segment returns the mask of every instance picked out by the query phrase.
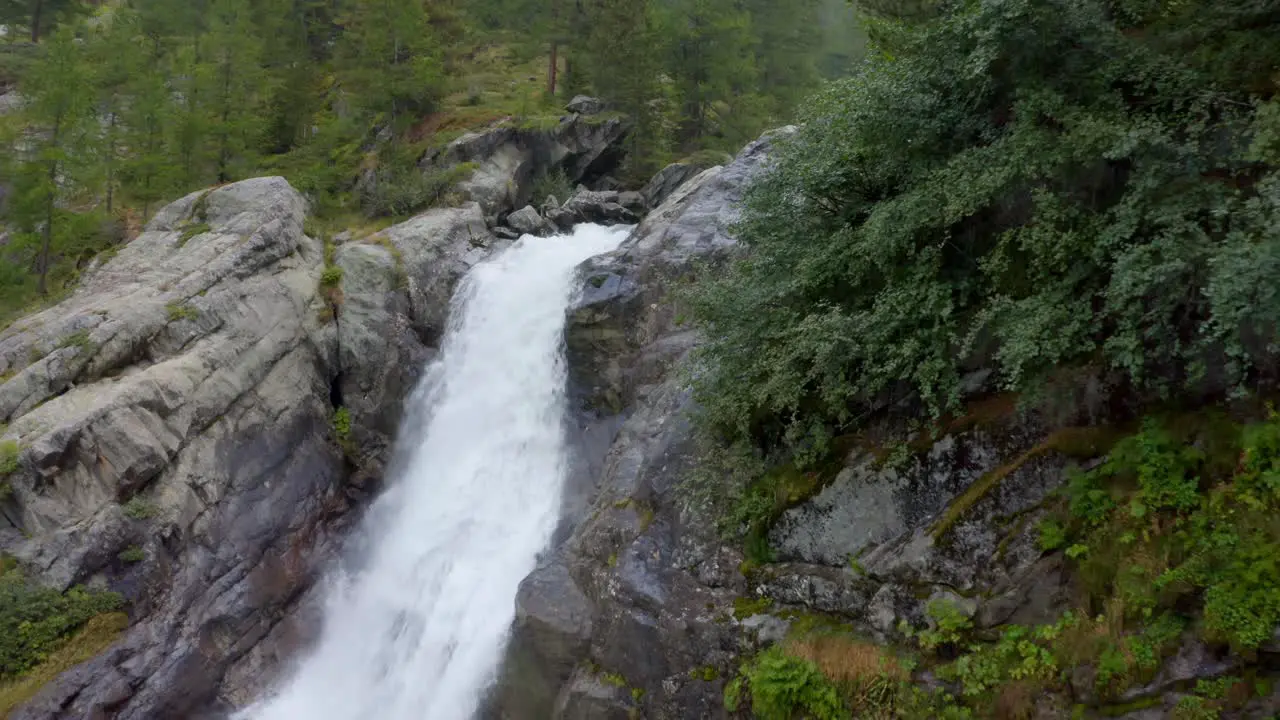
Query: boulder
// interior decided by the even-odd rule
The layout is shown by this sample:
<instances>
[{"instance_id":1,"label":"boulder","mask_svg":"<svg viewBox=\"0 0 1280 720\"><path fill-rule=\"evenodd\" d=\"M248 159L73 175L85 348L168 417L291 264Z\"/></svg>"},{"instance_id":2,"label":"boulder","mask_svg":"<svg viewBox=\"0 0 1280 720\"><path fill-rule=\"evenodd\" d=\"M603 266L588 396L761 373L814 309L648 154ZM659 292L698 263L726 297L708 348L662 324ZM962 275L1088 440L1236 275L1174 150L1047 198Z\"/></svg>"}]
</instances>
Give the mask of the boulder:
<instances>
[{"instance_id":1,"label":"boulder","mask_svg":"<svg viewBox=\"0 0 1280 720\"><path fill-rule=\"evenodd\" d=\"M605 110L606 106L603 100L583 95L578 95L571 100L566 107L569 112L581 115L596 115L601 113Z\"/></svg>"},{"instance_id":2,"label":"boulder","mask_svg":"<svg viewBox=\"0 0 1280 720\"><path fill-rule=\"evenodd\" d=\"M550 222L542 217L533 206L526 206L507 217L507 224L522 235L549 236L556 233L556 227Z\"/></svg>"},{"instance_id":3,"label":"boulder","mask_svg":"<svg viewBox=\"0 0 1280 720\"><path fill-rule=\"evenodd\" d=\"M660 206L673 193L682 185L699 174L703 169L689 163L676 163L667 166L656 174L644 187L640 192L644 198L646 206L651 208Z\"/></svg>"},{"instance_id":4,"label":"boulder","mask_svg":"<svg viewBox=\"0 0 1280 720\"><path fill-rule=\"evenodd\" d=\"M620 204L620 193L613 191L580 191L563 204L562 210L569 214L575 222L597 223L606 225L623 224L635 224L639 219L636 212Z\"/></svg>"},{"instance_id":5,"label":"boulder","mask_svg":"<svg viewBox=\"0 0 1280 720\"><path fill-rule=\"evenodd\" d=\"M479 203L486 215L498 215L511 212L535 200L531 196L537 179L553 173L562 173L572 183L591 182L616 168L626 155L621 144L631 129L631 123L623 117L591 116L572 114L550 129L517 127L507 120L485 130L467 134L442 149L424 156L419 164L424 172L439 172L465 163L475 165L473 172L458 184L458 191L466 198Z\"/></svg>"}]
</instances>

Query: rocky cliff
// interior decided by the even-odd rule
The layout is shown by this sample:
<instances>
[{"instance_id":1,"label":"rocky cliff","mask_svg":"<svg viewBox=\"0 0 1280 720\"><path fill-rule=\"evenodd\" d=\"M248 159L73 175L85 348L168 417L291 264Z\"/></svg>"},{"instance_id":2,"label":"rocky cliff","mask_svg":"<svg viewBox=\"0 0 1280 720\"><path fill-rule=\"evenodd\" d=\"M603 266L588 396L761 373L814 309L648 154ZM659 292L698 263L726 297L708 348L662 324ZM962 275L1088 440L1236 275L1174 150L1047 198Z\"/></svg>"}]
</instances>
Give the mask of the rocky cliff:
<instances>
[{"instance_id":1,"label":"rocky cliff","mask_svg":"<svg viewBox=\"0 0 1280 720\"><path fill-rule=\"evenodd\" d=\"M14 717L192 718L246 702L270 681L280 662L313 633L306 592L374 481L380 479L405 398L443 329L453 284L494 246L478 204L432 211L373 236L334 247L304 232L305 200L281 178L260 178L190 195L162 210L138 238L90 274L72 297L0 333L0 433L19 448L18 469L5 479L10 491L0 499L0 548L60 589L80 582L119 590L130 604L131 627L105 654L63 675ZM337 406L347 407L350 427L334 428Z\"/></svg>"}]
</instances>

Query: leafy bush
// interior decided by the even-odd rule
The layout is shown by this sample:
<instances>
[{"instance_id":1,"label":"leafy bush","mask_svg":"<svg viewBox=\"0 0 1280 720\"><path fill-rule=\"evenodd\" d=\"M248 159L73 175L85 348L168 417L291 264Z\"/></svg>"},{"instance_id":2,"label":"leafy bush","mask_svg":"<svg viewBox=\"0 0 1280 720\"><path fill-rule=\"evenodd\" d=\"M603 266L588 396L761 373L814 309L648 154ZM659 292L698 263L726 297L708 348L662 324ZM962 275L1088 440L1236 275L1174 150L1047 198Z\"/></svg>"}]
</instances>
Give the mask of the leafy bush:
<instances>
[{"instance_id":1,"label":"leafy bush","mask_svg":"<svg viewBox=\"0 0 1280 720\"><path fill-rule=\"evenodd\" d=\"M343 269L339 266L332 265L325 267L321 275L320 282L321 287L326 288L335 288L341 283L343 276Z\"/></svg>"},{"instance_id":2,"label":"leafy bush","mask_svg":"<svg viewBox=\"0 0 1280 720\"><path fill-rule=\"evenodd\" d=\"M199 312L192 306L185 303L173 302L166 305L167 316L170 321L193 320L199 317Z\"/></svg>"},{"instance_id":3,"label":"leafy bush","mask_svg":"<svg viewBox=\"0 0 1280 720\"><path fill-rule=\"evenodd\" d=\"M1148 420L1140 433L1118 444L1106 462L1091 472L1077 477L1067 489L1073 525L1069 532L1092 551L1079 560L1080 576L1096 598L1117 598L1134 619L1149 617L1161 610L1185 607L1187 597L1199 602L1205 635L1241 649L1252 649L1270 639L1280 619L1280 529L1273 520L1280 507L1280 418L1238 429L1226 425L1226 441L1208 436L1225 434L1221 419L1182 438L1160 423Z\"/></svg>"},{"instance_id":4,"label":"leafy bush","mask_svg":"<svg viewBox=\"0 0 1280 720\"><path fill-rule=\"evenodd\" d=\"M937 13L915 25L898 24L893 47L854 78L837 83L809 105L803 129L777 153L775 166L749 190L738 234L745 248L724 273L704 274L690 293L692 309L707 335L694 385L708 426L724 440L746 440L770 453L806 450L855 425L878 402L916 396L936 414L958 406L962 376L975 367L992 367L1005 388L1028 389L1061 364L1102 361L1143 392L1168 395L1208 377L1248 382L1267 370L1280 312L1280 295L1269 291L1280 257L1280 176L1253 156L1254 88L1272 88L1263 57L1280 49L1274 19L1261 4L1153 3L1119 0L942 0Z\"/></svg>"},{"instance_id":5,"label":"leafy bush","mask_svg":"<svg viewBox=\"0 0 1280 720\"><path fill-rule=\"evenodd\" d=\"M125 515L133 519L140 520L150 519L156 515L157 509L154 505L146 501L139 497L134 497L125 504L123 510Z\"/></svg>"},{"instance_id":6,"label":"leafy bush","mask_svg":"<svg viewBox=\"0 0 1280 720\"><path fill-rule=\"evenodd\" d=\"M8 679L19 675L35 666L56 649L67 636L94 616L121 608L123 600L119 594L75 587L65 593L37 586L29 581L15 568L0 573L0 679Z\"/></svg>"},{"instance_id":7,"label":"leafy bush","mask_svg":"<svg viewBox=\"0 0 1280 720\"><path fill-rule=\"evenodd\" d=\"M812 662L790 656L777 645L759 654L744 672L751 695L753 713L761 720L791 720L798 715L818 720L842 720L848 717L837 690Z\"/></svg>"}]
</instances>

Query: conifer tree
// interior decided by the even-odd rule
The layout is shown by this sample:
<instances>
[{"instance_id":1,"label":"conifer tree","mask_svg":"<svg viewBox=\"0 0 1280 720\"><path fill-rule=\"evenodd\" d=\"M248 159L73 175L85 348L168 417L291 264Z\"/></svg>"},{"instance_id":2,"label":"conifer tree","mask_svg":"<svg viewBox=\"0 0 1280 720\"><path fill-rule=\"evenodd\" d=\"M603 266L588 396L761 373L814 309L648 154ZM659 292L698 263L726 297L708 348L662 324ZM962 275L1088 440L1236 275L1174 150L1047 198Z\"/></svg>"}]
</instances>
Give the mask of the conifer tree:
<instances>
[{"instance_id":1,"label":"conifer tree","mask_svg":"<svg viewBox=\"0 0 1280 720\"><path fill-rule=\"evenodd\" d=\"M262 66L263 44L252 20L250 0L212 0L208 20L208 29L203 43L207 59L208 87L204 106L196 111L205 113L204 121L209 129L210 145L208 153L214 164L214 177L219 184L227 182L239 175L234 166L249 164L259 145L263 124L261 118L262 100L268 93L268 77Z\"/></svg>"},{"instance_id":2,"label":"conifer tree","mask_svg":"<svg viewBox=\"0 0 1280 720\"><path fill-rule=\"evenodd\" d=\"M19 150L21 158L15 179L15 201L12 215L23 232L40 234L34 270L38 279L37 290L45 295L55 239L61 230L58 224L60 208L74 193L83 168L78 162L88 145L93 115L93 97L89 70L82 48L76 41L71 30L63 28L49 37L37 66L27 76L22 92L27 100L24 110L27 129Z\"/></svg>"}]
</instances>

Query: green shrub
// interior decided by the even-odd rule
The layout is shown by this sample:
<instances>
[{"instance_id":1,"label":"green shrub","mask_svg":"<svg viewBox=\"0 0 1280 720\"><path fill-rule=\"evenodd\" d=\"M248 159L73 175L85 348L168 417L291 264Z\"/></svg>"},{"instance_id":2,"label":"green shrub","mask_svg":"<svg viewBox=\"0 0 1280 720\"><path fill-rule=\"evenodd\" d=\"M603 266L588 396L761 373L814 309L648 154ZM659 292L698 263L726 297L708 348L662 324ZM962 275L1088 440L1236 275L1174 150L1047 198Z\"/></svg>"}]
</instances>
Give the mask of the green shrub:
<instances>
[{"instance_id":1,"label":"green shrub","mask_svg":"<svg viewBox=\"0 0 1280 720\"><path fill-rule=\"evenodd\" d=\"M422 170L412 163L393 162L379 169L373 182L364 187L359 198L362 209L369 217L401 217L426 209L444 200L460 181L471 175L478 165L467 163L443 170Z\"/></svg>"},{"instance_id":2,"label":"green shrub","mask_svg":"<svg viewBox=\"0 0 1280 720\"><path fill-rule=\"evenodd\" d=\"M336 410L333 417L333 423L335 435L339 442L343 443L349 440L352 427L352 419L349 409L342 407Z\"/></svg>"},{"instance_id":3,"label":"green shrub","mask_svg":"<svg viewBox=\"0 0 1280 720\"><path fill-rule=\"evenodd\" d=\"M813 663L789 656L779 647L775 646L759 654L744 670L744 676L750 691L754 716L763 720L790 720L799 716L820 720L843 720L850 716L841 701L838 691Z\"/></svg>"},{"instance_id":4,"label":"green shrub","mask_svg":"<svg viewBox=\"0 0 1280 720\"><path fill-rule=\"evenodd\" d=\"M1140 433L1118 444L1105 464L1072 480L1067 490L1076 544L1093 550L1078 557L1080 576L1096 598L1115 597L1122 602L1129 616L1139 619L1176 606L1188 596L1197 601L1203 616L1202 628L1209 639L1226 642L1240 649L1251 649L1270 639L1280 619L1280 529L1272 520L1280 509L1280 485L1276 475L1280 462L1280 419L1273 419L1231 431L1232 442L1214 451L1225 459L1214 459L1203 449L1212 445L1201 428L1190 437L1178 437L1160 423L1148 419Z\"/></svg>"},{"instance_id":5,"label":"green shrub","mask_svg":"<svg viewBox=\"0 0 1280 720\"><path fill-rule=\"evenodd\" d=\"M0 573L0 679L11 679L34 667L60 646L63 640L92 617L118 609L123 605L123 598L115 593L75 588L62 593L32 584L15 568Z\"/></svg>"},{"instance_id":6,"label":"green shrub","mask_svg":"<svg viewBox=\"0 0 1280 720\"><path fill-rule=\"evenodd\" d=\"M574 193L576 189L561 167L539 176L533 181L530 192L531 202L540 206L550 195L562 203L569 199Z\"/></svg>"},{"instance_id":7,"label":"green shrub","mask_svg":"<svg viewBox=\"0 0 1280 720\"><path fill-rule=\"evenodd\" d=\"M688 299L706 338L694 384L705 424L727 441L744 440L781 458L856 426L880 404L915 398L935 415L959 407L963 377L975 366L995 369L994 381L1007 388L1030 391L1063 365L1101 362L1149 397L1172 396L1210 376L1244 388L1273 362L1280 299L1268 279L1280 265L1280 177L1270 165L1250 164L1255 88L1272 88L1262 56L1280 51L1274 20L1259 4L1121 3L1141 10L1117 12L1105 1L943 0L933 21L896 26L895 46L812 100L798 135L776 151L773 167L750 187L737 233L744 249L723 272L701 273Z\"/></svg>"},{"instance_id":8,"label":"green shrub","mask_svg":"<svg viewBox=\"0 0 1280 720\"><path fill-rule=\"evenodd\" d=\"M69 348L85 349L92 345L88 331L81 330L71 334L61 339L56 347L60 349Z\"/></svg>"},{"instance_id":9,"label":"green shrub","mask_svg":"<svg viewBox=\"0 0 1280 720\"><path fill-rule=\"evenodd\" d=\"M338 287L343 278L343 270L340 266L334 265L330 265L325 268L321 275L320 284L322 288L330 289Z\"/></svg>"}]
</instances>

